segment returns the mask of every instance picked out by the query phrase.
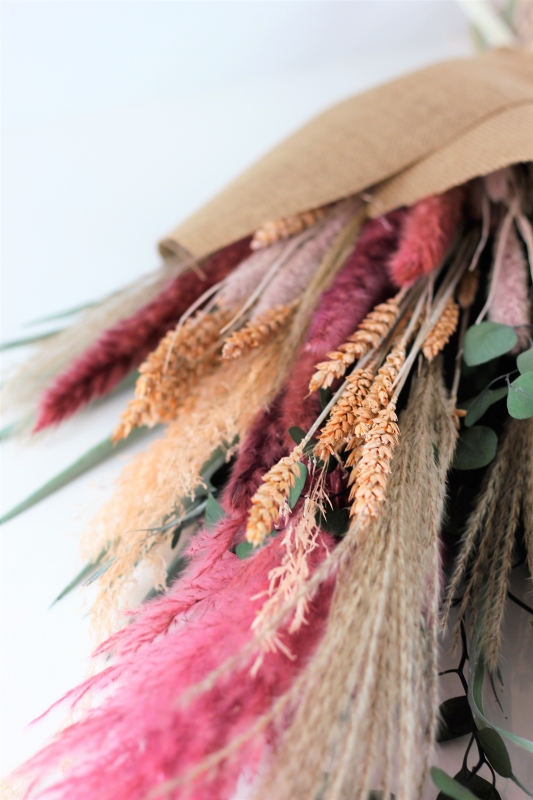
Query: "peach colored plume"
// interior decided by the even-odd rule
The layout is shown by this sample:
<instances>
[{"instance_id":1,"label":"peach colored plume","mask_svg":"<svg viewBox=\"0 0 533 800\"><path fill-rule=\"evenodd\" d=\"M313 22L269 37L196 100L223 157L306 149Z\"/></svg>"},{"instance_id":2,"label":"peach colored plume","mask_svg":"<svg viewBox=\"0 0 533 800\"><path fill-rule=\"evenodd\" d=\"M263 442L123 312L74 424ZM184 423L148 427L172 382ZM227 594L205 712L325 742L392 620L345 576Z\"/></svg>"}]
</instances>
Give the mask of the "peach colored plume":
<instances>
[{"instance_id":1,"label":"peach colored plume","mask_svg":"<svg viewBox=\"0 0 533 800\"><path fill-rule=\"evenodd\" d=\"M526 327L532 322L528 283L528 273L526 260L514 226L511 227L504 250L502 262L497 279L498 283L488 314L491 321L516 327L518 341L516 353L528 348L533 331L532 327Z\"/></svg>"}]
</instances>

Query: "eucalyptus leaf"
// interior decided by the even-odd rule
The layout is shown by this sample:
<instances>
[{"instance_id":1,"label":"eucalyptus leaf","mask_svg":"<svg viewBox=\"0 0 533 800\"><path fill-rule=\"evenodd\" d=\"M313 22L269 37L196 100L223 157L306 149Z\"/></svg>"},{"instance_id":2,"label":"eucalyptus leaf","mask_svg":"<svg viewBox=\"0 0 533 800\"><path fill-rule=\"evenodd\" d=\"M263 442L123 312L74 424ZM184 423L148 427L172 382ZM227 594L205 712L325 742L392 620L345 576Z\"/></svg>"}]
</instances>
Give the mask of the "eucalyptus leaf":
<instances>
[{"instance_id":1,"label":"eucalyptus leaf","mask_svg":"<svg viewBox=\"0 0 533 800\"><path fill-rule=\"evenodd\" d=\"M533 372L533 347L524 352L518 355L517 360L517 366L521 374L529 372Z\"/></svg>"},{"instance_id":2,"label":"eucalyptus leaf","mask_svg":"<svg viewBox=\"0 0 533 800\"><path fill-rule=\"evenodd\" d=\"M325 531L339 537L344 535L348 530L350 519L349 514L349 510L344 508L338 509L334 509L328 508L325 514L317 513L317 523L323 531Z\"/></svg>"},{"instance_id":3,"label":"eucalyptus leaf","mask_svg":"<svg viewBox=\"0 0 533 800\"><path fill-rule=\"evenodd\" d=\"M485 426L475 426L463 431L462 431L457 443L453 463L454 468L460 470L468 470L477 469L485 466L491 462L495 456L498 442L497 435L492 429Z\"/></svg>"},{"instance_id":4,"label":"eucalyptus leaf","mask_svg":"<svg viewBox=\"0 0 533 800\"><path fill-rule=\"evenodd\" d=\"M235 551L238 558L242 560L245 559L251 555L254 548L252 544L246 541L241 541L236 547Z\"/></svg>"},{"instance_id":5,"label":"eucalyptus leaf","mask_svg":"<svg viewBox=\"0 0 533 800\"><path fill-rule=\"evenodd\" d=\"M321 406L322 410L324 410L331 400L333 395L331 388L327 387L328 388L320 388L319 390Z\"/></svg>"},{"instance_id":6,"label":"eucalyptus leaf","mask_svg":"<svg viewBox=\"0 0 533 800\"><path fill-rule=\"evenodd\" d=\"M295 480L295 484L291 488L289 494L288 503L290 508L293 509L297 503L305 485L307 477L307 468L302 462L298 462L299 474Z\"/></svg>"},{"instance_id":7,"label":"eucalyptus leaf","mask_svg":"<svg viewBox=\"0 0 533 800\"><path fill-rule=\"evenodd\" d=\"M476 773L475 773L464 767L454 776L455 780L470 791L481 800L501 800L500 796L494 785Z\"/></svg>"},{"instance_id":8,"label":"eucalyptus leaf","mask_svg":"<svg viewBox=\"0 0 533 800\"><path fill-rule=\"evenodd\" d=\"M513 349L517 343L517 334L511 326L489 321L484 321L469 328L466 332L463 351L464 360L468 366L474 366L485 363L502 355Z\"/></svg>"},{"instance_id":9,"label":"eucalyptus leaf","mask_svg":"<svg viewBox=\"0 0 533 800\"><path fill-rule=\"evenodd\" d=\"M510 416L517 419L525 419L533 417L533 372L526 372L510 383L507 401L507 406Z\"/></svg>"},{"instance_id":10,"label":"eucalyptus leaf","mask_svg":"<svg viewBox=\"0 0 533 800\"><path fill-rule=\"evenodd\" d=\"M450 698L441 704L439 710L439 724L436 739L440 743L453 740L462 736L472 733L474 727L472 715L466 694L461 696Z\"/></svg>"},{"instance_id":11,"label":"eucalyptus leaf","mask_svg":"<svg viewBox=\"0 0 533 800\"><path fill-rule=\"evenodd\" d=\"M218 501L209 492L205 512L205 524L206 528L210 529L216 526L216 524L226 516L224 510Z\"/></svg>"},{"instance_id":12,"label":"eucalyptus leaf","mask_svg":"<svg viewBox=\"0 0 533 800\"><path fill-rule=\"evenodd\" d=\"M467 428L472 426L485 414L489 407L500 400L507 395L508 391L507 386L496 389L485 389L483 392L468 403L468 410L463 422Z\"/></svg>"},{"instance_id":13,"label":"eucalyptus leaf","mask_svg":"<svg viewBox=\"0 0 533 800\"><path fill-rule=\"evenodd\" d=\"M478 800L478 798L468 789L441 769L437 767L431 767L431 774L432 780L440 791L438 798L442 799L444 797L454 800Z\"/></svg>"},{"instance_id":14,"label":"eucalyptus leaf","mask_svg":"<svg viewBox=\"0 0 533 800\"><path fill-rule=\"evenodd\" d=\"M497 731L490 727L486 727L478 731L478 735L482 746L486 756L494 770L504 778L508 778L512 776L512 767L509 755L506 747L502 738Z\"/></svg>"},{"instance_id":15,"label":"eucalyptus leaf","mask_svg":"<svg viewBox=\"0 0 533 800\"><path fill-rule=\"evenodd\" d=\"M299 445L306 436L306 432L298 426L293 426L288 430L289 434L297 446ZM319 441L315 438L311 438L307 444L304 449L304 456L311 457L315 448Z\"/></svg>"}]
</instances>

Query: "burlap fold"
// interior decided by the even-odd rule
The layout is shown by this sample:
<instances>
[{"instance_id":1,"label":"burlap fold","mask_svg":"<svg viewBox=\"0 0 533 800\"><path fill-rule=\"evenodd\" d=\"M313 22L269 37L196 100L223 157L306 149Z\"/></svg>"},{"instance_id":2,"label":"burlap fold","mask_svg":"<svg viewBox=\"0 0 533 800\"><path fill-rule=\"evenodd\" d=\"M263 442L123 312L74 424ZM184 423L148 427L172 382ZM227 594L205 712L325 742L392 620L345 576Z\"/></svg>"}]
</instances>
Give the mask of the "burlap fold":
<instances>
[{"instance_id":1,"label":"burlap fold","mask_svg":"<svg viewBox=\"0 0 533 800\"><path fill-rule=\"evenodd\" d=\"M159 243L165 257L181 246L200 257L250 233L267 221L319 206L364 190L371 194L373 215L416 200L511 163L533 159L533 56L502 48L475 57L436 64L344 101L318 116L263 157Z\"/></svg>"}]
</instances>

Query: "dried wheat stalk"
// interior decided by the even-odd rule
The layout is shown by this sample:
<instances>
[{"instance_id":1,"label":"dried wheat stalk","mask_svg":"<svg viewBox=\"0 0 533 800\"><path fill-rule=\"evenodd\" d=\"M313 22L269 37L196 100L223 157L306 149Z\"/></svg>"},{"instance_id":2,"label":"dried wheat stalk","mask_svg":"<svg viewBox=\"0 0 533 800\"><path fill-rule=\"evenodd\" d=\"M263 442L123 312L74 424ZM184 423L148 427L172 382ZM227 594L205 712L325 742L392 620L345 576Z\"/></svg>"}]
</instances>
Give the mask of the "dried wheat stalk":
<instances>
[{"instance_id":1,"label":"dried wheat stalk","mask_svg":"<svg viewBox=\"0 0 533 800\"><path fill-rule=\"evenodd\" d=\"M329 387L337 379L342 377L345 373L347 368L355 361L379 346L391 329L398 318L400 310L400 302L405 292L400 292L394 297L383 303L376 306L361 323L359 327L339 349L329 354L329 360L317 364L315 373L310 382L310 391Z\"/></svg>"},{"instance_id":2,"label":"dried wheat stalk","mask_svg":"<svg viewBox=\"0 0 533 800\"><path fill-rule=\"evenodd\" d=\"M343 393L333 408L329 417L318 438L318 443L315 448L315 456L325 461L331 455L341 450L354 436L354 429L357 419L357 411L361 406L371 386L374 377L375 369L370 366L364 369L356 369L347 379L347 385Z\"/></svg>"},{"instance_id":3,"label":"dried wheat stalk","mask_svg":"<svg viewBox=\"0 0 533 800\"><path fill-rule=\"evenodd\" d=\"M256 546L261 545L279 519L287 505L290 489L295 485L295 481L300 473L300 462L303 451L298 444L288 456L283 458L277 463L264 475L262 484L252 498L252 505L246 528L246 540Z\"/></svg>"},{"instance_id":4,"label":"dried wheat stalk","mask_svg":"<svg viewBox=\"0 0 533 800\"><path fill-rule=\"evenodd\" d=\"M432 361L435 357L445 346L455 331L457 327L459 316L459 305L450 297L439 319L426 338L422 349L424 354L428 361Z\"/></svg>"},{"instance_id":5,"label":"dried wheat stalk","mask_svg":"<svg viewBox=\"0 0 533 800\"><path fill-rule=\"evenodd\" d=\"M326 212L326 207L307 211L294 215L267 222L254 233L251 244L251 250L259 250L269 246L281 240L287 239L311 227L317 222L323 218Z\"/></svg>"},{"instance_id":6,"label":"dried wheat stalk","mask_svg":"<svg viewBox=\"0 0 533 800\"><path fill-rule=\"evenodd\" d=\"M136 383L135 397L130 401L114 434L113 440L117 441L127 436L133 428L143 425L151 427L160 422L169 422L174 420L191 387L219 361L219 346L220 330L229 317L229 311L220 309L208 314L201 311L165 336L156 349L140 367L140 376Z\"/></svg>"},{"instance_id":7,"label":"dried wheat stalk","mask_svg":"<svg viewBox=\"0 0 533 800\"><path fill-rule=\"evenodd\" d=\"M298 300L286 305L277 305L251 320L243 327L231 334L224 342L222 353L224 359L238 358L250 349L264 345L281 329L288 325L295 312L298 305Z\"/></svg>"}]
</instances>

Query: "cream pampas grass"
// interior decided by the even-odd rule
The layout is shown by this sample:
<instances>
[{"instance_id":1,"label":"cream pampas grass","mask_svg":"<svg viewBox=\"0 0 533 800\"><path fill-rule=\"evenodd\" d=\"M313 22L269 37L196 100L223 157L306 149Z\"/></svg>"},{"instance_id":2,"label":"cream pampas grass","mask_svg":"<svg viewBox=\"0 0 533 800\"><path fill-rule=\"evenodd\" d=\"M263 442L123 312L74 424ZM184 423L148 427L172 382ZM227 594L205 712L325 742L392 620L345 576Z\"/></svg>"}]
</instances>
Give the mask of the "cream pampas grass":
<instances>
[{"instance_id":1,"label":"cream pampas grass","mask_svg":"<svg viewBox=\"0 0 533 800\"><path fill-rule=\"evenodd\" d=\"M320 786L320 797L329 800L365 797L369 789L393 790L400 800L411 800L419 795L427 770L435 728L437 702L436 681L436 640L440 579L438 542L446 485L446 474L454 450L457 433L437 359L416 382L406 411L401 420L402 438L394 456L388 494L380 519L362 533L357 519L334 555L341 561L326 632L308 668L294 719L274 755L273 762L256 798L275 797L280 800L309 800Z\"/></svg>"}]
</instances>

